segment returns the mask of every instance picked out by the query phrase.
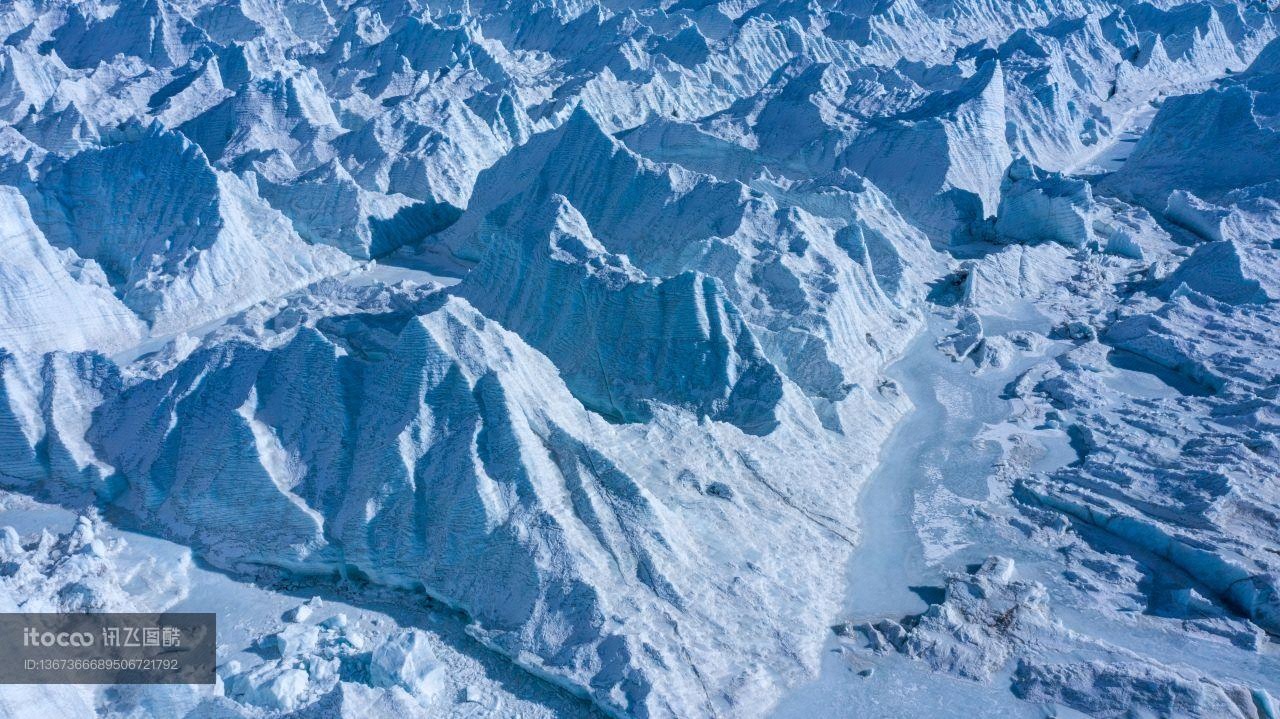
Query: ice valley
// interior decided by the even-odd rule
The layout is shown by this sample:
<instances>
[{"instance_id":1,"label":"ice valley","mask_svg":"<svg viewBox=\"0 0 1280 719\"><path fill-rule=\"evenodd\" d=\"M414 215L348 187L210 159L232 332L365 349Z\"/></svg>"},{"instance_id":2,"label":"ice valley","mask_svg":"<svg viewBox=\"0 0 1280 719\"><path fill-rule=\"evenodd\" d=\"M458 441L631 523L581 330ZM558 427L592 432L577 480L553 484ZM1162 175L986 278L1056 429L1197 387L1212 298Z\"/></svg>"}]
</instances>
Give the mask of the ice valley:
<instances>
[{"instance_id":1,"label":"ice valley","mask_svg":"<svg viewBox=\"0 0 1280 719\"><path fill-rule=\"evenodd\" d=\"M0 716L79 717L806 717L919 716L1278 717L1280 709L1280 9L1259 0L721 0L443 0L12 0L0 15L0 611L218 611L219 683L200 687L0 687Z\"/></svg>"}]
</instances>

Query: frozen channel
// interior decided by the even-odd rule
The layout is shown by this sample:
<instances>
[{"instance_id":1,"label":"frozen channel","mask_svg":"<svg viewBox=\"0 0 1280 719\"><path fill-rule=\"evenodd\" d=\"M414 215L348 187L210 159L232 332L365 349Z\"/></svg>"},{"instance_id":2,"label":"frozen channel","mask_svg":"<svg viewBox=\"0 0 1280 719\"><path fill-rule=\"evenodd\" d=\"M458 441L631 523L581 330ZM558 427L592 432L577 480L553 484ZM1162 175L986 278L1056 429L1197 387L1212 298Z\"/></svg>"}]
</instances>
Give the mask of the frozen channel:
<instances>
[{"instance_id":1,"label":"frozen channel","mask_svg":"<svg viewBox=\"0 0 1280 719\"><path fill-rule=\"evenodd\" d=\"M980 541L981 528L969 526L950 532L938 530L945 521L925 527L927 543L917 524L922 515L945 510L946 505L985 501L1000 452L999 446L981 439L986 429L1007 419L1012 407L1000 394L1009 381L1046 355L1022 357L1006 368L976 374L972 361L954 362L935 347L936 340L952 330L947 318L933 316L925 329L887 373L910 399L914 408L898 425L882 449L880 460L858 501L862 537L848 568L843 621L898 619L927 609L926 599L937 601L945 569L954 571L993 552L990 544ZM895 655L855 655L841 651L834 641L828 642L819 679L784 698L773 715L778 719L800 719L810 717L889 717L908 704L916 716L1041 717L1039 708L1017 701L1000 680L984 685L929 671L909 659ZM1036 318L1014 322L983 318L989 334L1032 328L1044 331ZM1045 352L1059 351L1053 344Z\"/></svg>"}]
</instances>

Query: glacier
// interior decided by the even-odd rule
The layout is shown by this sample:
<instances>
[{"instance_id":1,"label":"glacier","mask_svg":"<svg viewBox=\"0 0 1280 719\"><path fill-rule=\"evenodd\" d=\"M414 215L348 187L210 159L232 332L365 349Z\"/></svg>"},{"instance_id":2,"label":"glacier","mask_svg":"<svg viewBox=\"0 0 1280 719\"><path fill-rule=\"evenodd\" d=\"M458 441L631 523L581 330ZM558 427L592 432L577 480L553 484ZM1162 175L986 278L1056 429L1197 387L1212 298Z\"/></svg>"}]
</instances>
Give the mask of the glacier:
<instances>
[{"instance_id":1,"label":"glacier","mask_svg":"<svg viewBox=\"0 0 1280 719\"><path fill-rule=\"evenodd\" d=\"M205 686L2 686L0 715L18 717L667 717L1044 716L1277 717L1280 711L1280 6L1258 0L674 0L12 0L0 7L0 603L3 611L217 611L220 621L217 684Z\"/></svg>"}]
</instances>

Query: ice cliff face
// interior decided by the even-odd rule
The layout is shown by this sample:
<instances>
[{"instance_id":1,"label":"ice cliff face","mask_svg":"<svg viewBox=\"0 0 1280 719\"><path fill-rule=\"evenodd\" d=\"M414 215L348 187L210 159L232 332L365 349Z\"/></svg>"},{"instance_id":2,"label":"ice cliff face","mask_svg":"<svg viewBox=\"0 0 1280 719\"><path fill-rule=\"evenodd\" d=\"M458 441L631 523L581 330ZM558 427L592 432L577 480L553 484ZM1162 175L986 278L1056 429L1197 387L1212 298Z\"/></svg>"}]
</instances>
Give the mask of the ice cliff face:
<instances>
[{"instance_id":1,"label":"ice cliff face","mask_svg":"<svg viewBox=\"0 0 1280 719\"><path fill-rule=\"evenodd\" d=\"M1119 717L1127 702L1159 714L1268 716L1272 643L1280 627L1275 428L1280 158L1275 136L1280 53L1273 10L1258 2L1105 0L687 3L133 0L16 0L0 13L0 485L77 508L99 504L114 522L177 542L232 576L319 582L427 598L458 613L487 650L608 715L645 717L760 716L826 666L824 655L906 657L914 669L1009 685L1016 712L1044 706ZM973 395L1009 407L984 436L1003 451L980 496L949 502L965 521L940 529L920 518L911 539L942 586L926 610L852 620L843 567L860 545L857 496L892 428L921 396L886 371L909 349L945 359L967 389L934 402L953 414ZM378 687L428 713L453 705L421 636L391 636L364 661L358 686L336 674L358 654L333 627L282 634L280 656L252 668L224 665L217 706L229 712L338 712ZM1143 642L1176 630L1198 647L1182 665ZM1218 678L1206 665L1244 655L1242 674ZM968 561L930 538L967 534ZM40 558L15 583L64 572ZM944 489L959 460L931 479ZM904 693L894 709L925 712Z\"/></svg>"},{"instance_id":2,"label":"ice cliff face","mask_svg":"<svg viewBox=\"0 0 1280 719\"><path fill-rule=\"evenodd\" d=\"M575 400L550 361L460 299L428 295L405 311L315 317L264 347L236 340L196 351L161 377L139 382L97 404L85 448L112 468L110 475L89 466L75 489L105 499L145 526L158 526L220 565L245 570L261 563L305 574L347 574L388 586L418 587L468 613L488 643L514 655L525 651L527 665L565 684L596 687L603 700L629 710L699 714L718 711L703 683L744 683L734 700L753 704L804 672L822 634L822 613L810 610L832 602L819 582L825 562L812 549L845 552L852 530L826 514L819 497L839 492L845 481L828 468L838 461L857 466L856 453L831 441L807 405L771 398L785 427L774 427L761 440L751 440L730 423L705 425L673 407L640 427L614 426ZM786 471L766 463L784 447L809 446ZM63 443L56 419L40 417L31 431L44 430L46 447ZM756 635L754 627L790 617L774 634ZM775 528L767 535L745 539L756 521ZM655 443L673 450L657 460L643 451ZM641 481L657 472L671 477L663 486ZM779 554L775 532L798 551ZM727 658L755 656L749 667ZM21 384L16 368L5 380Z\"/></svg>"}]
</instances>

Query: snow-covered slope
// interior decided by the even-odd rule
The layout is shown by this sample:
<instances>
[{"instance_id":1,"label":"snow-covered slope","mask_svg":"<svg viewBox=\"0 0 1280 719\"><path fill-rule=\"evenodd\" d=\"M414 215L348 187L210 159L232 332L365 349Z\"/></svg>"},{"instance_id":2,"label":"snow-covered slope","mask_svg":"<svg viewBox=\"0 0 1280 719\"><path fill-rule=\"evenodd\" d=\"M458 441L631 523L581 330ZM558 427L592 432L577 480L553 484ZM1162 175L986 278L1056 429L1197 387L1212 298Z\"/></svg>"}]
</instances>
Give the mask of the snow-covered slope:
<instances>
[{"instance_id":1,"label":"snow-covered slope","mask_svg":"<svg viewBox=\"0 0 1280 719\"><path fill-rule=\"evenodd\" d=\"M469 636L423 623L362 650L341 626L301 620L222 652L218 684L205 693L0 692L0 708L38 702L113 716L359 716L570 714L655 717L974 714L975 706L1021 715L1274 716L1280 623L1276 410L1280 344L1280 149L1275 141L1280 53L1275 9L1247 0L966 0L685 2L325 0L14 0L0 11L0 485L183 546L229 578L332 588L357 605L430 603ZM90 573L103 607L152 606L115 580L133 555L81 553L106 526L91 519L61 538L0 533L0 589L55 606L60 587ZM521 680L476 683L484 702L458 683L472 651ZM183 563L177 589L202 581Z\"/></svg>"},{"instance_id":2,"label":"snow-covered slope","mask_svg":"<svg viewBox=\"0 0 1280 719\"><path fill-rule=\"evenodd\" d=\"M73 350L91 349L136 341L144 332L144 325L112 291L100 265L93 259L82 259L73 252L56 248L49 243L33 219L27 202L15 187L0 187L0 230L4 247L0 257L4 311L0 318L0 343L10 348L36 352L59 348Z\"/></svg>"}]
</instances>

